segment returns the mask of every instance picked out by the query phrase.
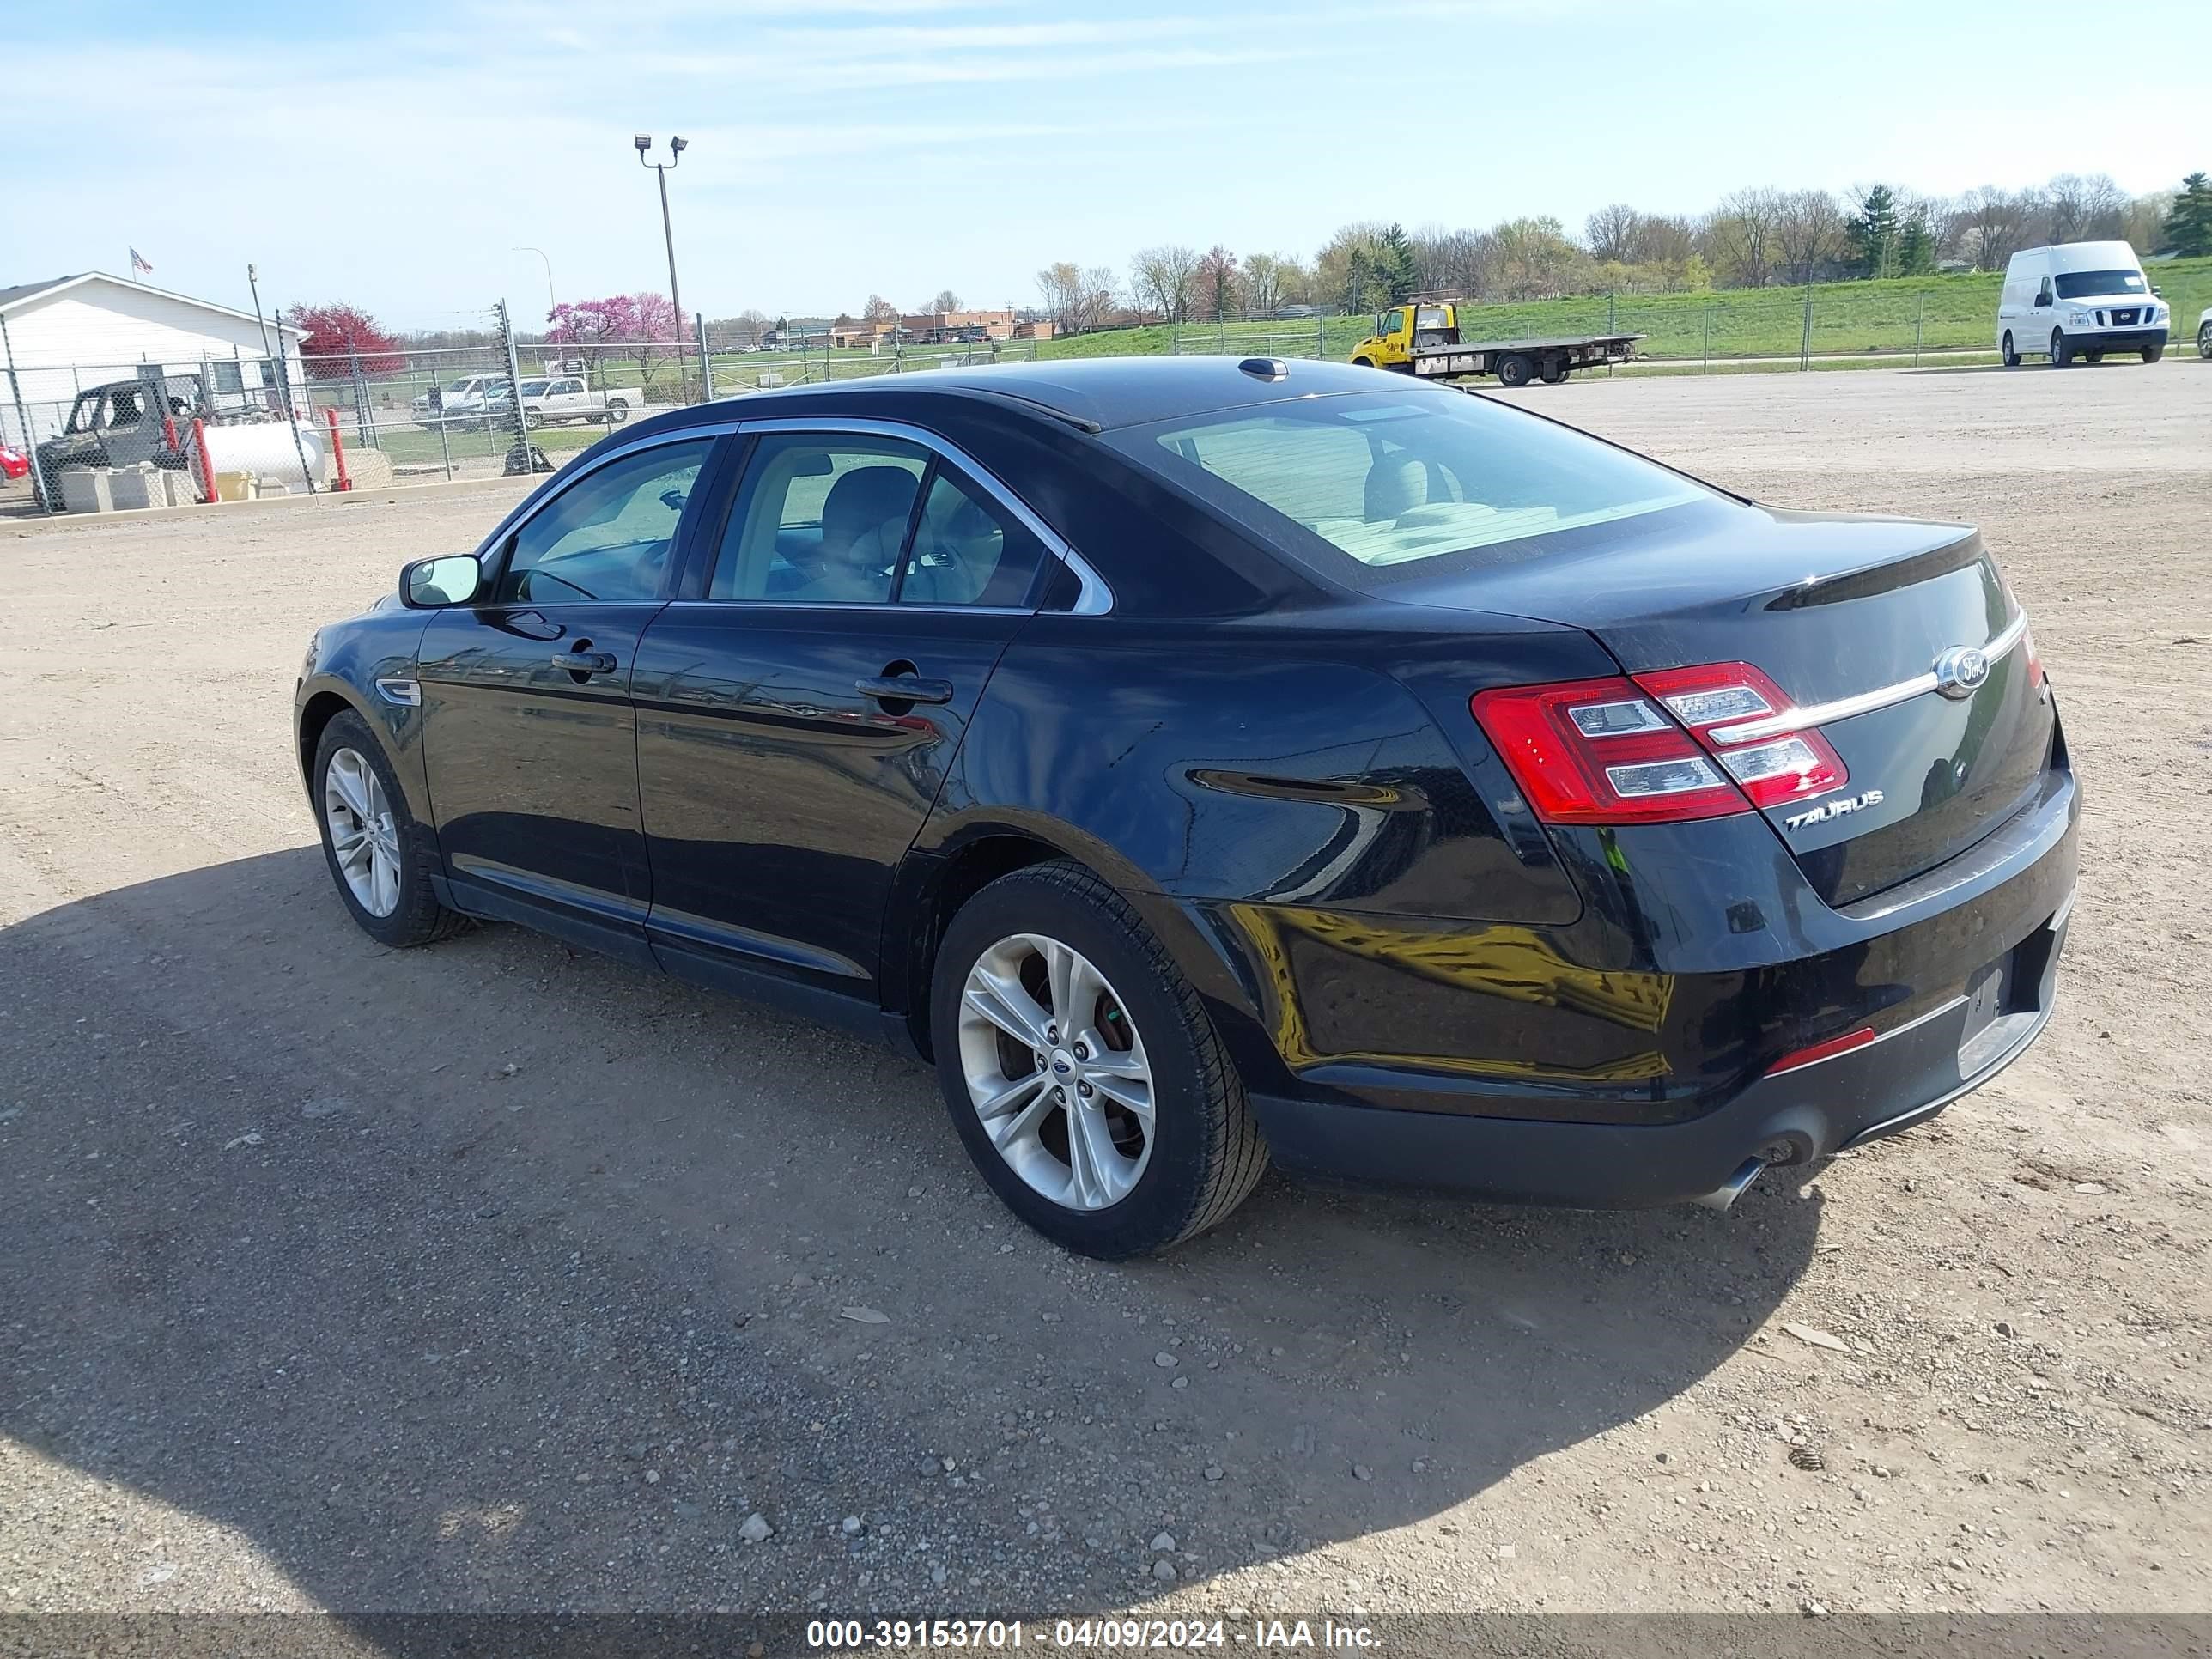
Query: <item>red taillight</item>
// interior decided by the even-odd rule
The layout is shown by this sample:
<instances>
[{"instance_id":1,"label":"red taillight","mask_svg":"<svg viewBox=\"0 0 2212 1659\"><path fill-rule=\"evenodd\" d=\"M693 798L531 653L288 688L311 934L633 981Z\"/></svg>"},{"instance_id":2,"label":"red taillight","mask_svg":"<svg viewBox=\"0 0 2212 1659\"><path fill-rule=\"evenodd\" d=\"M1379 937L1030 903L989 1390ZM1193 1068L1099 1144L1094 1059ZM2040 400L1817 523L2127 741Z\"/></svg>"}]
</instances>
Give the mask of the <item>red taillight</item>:
<instances>
[{"instance_id":1,"label":"red taillight","mask_svg":"<svg viewBox=\"0 0 2212 1659\"><path fill-rule=\"evenodd\" d=\"M1485 691L1472 698L1473 713L1498 750L1536 816L1551 823L1636 823L1707 818L1746 811L1750 804L1680 726L1626 678L1607 678Z\"/></svg>"},{"instance_id":2,"label":"red taillight","mask_svg":"<svg viewBox=\"0 0 2212 1659\"><path fill-rule=\"evenodd\" d=\"M1722 817L1828 792L1848 780L1842 760L1817 730L1779 728L1747 741L1722 742L1715 731L1785 716L1790 702L1763 673L1746 664L1733 663L1680 668L1638 675L1486 691L1472 698L1472 711L1504 759L1534 811L1546 822L1616 823L1673 822Z\"/></svg>"},{"instance_id":3,"label":"red taillight","mask_svg":"<svg viewBox=\"0 0 2212 1659\"><path fill-rule=\"evenodd\" d=\"M1784 1055L1768 1068L1765 1075L1770 1077L1806 1067L1869 1044L1875 1040L1875 1033L1870 1025L1791 1052Z\"/></svg>"},{"instance_id":4,"label":"red taillight","mask_svg":"<svg viewBox=\"0 0 2212 1659\"><path fill-rule=\"evenodd\" d=\"M2039 690L2045 683L2045 672L2039 649L2031 626L2023 629L2022 646L2027 663L2028 690L2032 692Z\"/></svg>"},{"instance_id":5,"label":"red taillight","mask_svg":"<svg viewBox=\"0 0 2212 1659\"><path fill-rule=\"evenodd\" d=\"M1747 663L1723 663L1650 672L1636 676L1638 683L1657 697L1721 763L1753 804L1763 809L1834 790L1848 781L1848 772L1832 746L1816 729L1791 727L1769 732L1752 741L1723 742L1721 732L1787 715L1792 702L1766 675Z\"/></svg>"}]
</instances>

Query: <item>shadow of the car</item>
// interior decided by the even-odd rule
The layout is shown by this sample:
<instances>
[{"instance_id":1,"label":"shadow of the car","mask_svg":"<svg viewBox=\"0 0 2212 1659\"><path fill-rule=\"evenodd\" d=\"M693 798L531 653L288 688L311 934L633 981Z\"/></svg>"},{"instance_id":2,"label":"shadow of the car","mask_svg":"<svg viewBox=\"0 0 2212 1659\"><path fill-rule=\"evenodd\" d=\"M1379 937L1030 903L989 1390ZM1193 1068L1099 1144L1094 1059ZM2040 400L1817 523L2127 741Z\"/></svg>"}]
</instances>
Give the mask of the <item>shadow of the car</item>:
<instances>
[{"instance_id":1,"label":"shadow of the car","mask_svg":"<svg viewBox=\"0 0 2212 1659\"><path fill-rule=\"evenodd\" d=\"M76 1558L76 1605L205 1605L245 1572L208 1522L250 1538L266 1577L336 1610L758 1607L935 1606L947 1596L1032 1618L1129 1603L1166 1529L1183 1580L1453 1510L1528 1461L1630 1421L1698 1382L1764 1320L1811 1257L1820 1209L1783 1184L1755 1188L1731 1215L1518 1211L1269 1185L1222 1229L1162 1260L1109 1267L1066 1257L1007 1219L965 1165L927 1072L829 1035L502 928L417 953L381 951L348 927L314 848L202 868L64 906L0 931L0 1004L12 1012L0 1073L0 1158L14 1174L0 1243L22 1295L0 1327L0 1431L40 1454L185 1513L166 1528L176 1577L145 1592L135 1556L88 1566L84 1518L58 1512L52 1548ZM738 1534L756 1510L777 1529L760 1546Z\"/></svg>"}]
</instances>

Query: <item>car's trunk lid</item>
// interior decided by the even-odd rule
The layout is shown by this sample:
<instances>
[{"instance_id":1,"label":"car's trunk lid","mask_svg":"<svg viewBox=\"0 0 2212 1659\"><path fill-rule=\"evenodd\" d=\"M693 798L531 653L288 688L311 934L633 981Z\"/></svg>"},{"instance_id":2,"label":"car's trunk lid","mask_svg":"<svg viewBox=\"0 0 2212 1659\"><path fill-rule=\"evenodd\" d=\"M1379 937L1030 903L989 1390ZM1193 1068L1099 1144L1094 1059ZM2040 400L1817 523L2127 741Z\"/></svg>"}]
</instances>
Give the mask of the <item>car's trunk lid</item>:
<instances>
[{"instance_id":1,"label":"car's trunk lid","mask_svg":"<svg viewBox=\"0 0 2212 1659\"><path fill-rule=\"evenodd\" d=\"M1987 836L2033 793L2049 760L2054 720L2047 693L2033 678L2015 605L1977 532L1965 526L1753 509L1656 515L1636 531L1540 557L1390 585L1388 596L1401 601L1511 612L1585 628L1632 674L1708 663L1747 662L1769 677L1834 746L1850 775L1836 788L1767 809L1765 815L1824 901L1847 905L1933 867ZM1938 662L1959 649L1988 651L1986 674L1977 684L1936 689Z\"/></svg>"}]
</instances>

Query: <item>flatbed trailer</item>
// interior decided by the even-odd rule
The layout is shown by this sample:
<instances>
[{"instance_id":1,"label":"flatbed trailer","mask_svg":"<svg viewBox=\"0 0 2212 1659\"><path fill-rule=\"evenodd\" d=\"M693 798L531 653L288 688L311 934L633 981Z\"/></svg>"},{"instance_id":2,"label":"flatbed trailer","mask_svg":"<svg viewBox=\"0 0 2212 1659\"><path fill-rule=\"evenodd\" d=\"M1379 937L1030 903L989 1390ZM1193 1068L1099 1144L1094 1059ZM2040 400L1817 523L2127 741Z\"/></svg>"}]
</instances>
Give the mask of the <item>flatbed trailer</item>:
<instances>
[{"instance_id":1,"label":"flatbed trailer","mask_svg":"<svg viewBox=\"0 0 2212 1659\"><path fill-rule=\"evenodd\" d=\"M1453 379L1493 374L1508 387L1525 385L1533 378L1555 384L1576 369L1631 362L1633 344L1644 336L1632 333L1503 340L1413 347L1403 369L1422 378Z\"/></svg>"}]
</instances>

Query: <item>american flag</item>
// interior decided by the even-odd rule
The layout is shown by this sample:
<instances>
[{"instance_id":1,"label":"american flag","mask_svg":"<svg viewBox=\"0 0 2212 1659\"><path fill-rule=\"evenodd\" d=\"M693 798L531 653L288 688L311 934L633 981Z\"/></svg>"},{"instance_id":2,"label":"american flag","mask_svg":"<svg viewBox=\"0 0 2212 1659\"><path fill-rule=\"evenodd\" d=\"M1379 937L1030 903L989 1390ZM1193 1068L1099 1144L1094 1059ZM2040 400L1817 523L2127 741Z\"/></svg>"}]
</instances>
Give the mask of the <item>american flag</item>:
<instances>
[{"instance_id":1,"label":"american flag","mask_svg":"<svg viewBox=\"0 0 2212 1659\"><path fill-rule=\"evenodd\" d=\"M142 256L134 246L130 251L130 261L134 276L142 274L150 276L155 271L152 264Z\"/></svg>"}]
</instances>

